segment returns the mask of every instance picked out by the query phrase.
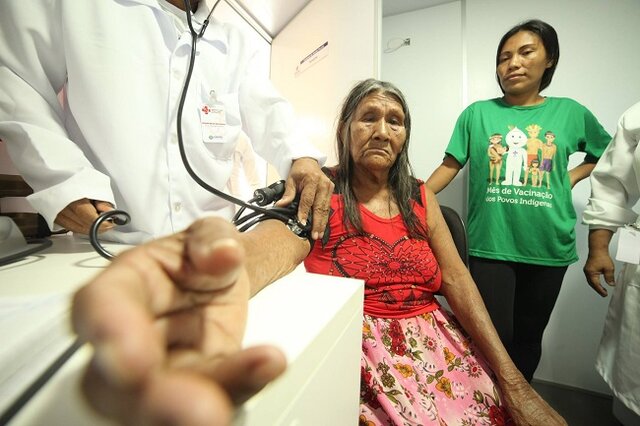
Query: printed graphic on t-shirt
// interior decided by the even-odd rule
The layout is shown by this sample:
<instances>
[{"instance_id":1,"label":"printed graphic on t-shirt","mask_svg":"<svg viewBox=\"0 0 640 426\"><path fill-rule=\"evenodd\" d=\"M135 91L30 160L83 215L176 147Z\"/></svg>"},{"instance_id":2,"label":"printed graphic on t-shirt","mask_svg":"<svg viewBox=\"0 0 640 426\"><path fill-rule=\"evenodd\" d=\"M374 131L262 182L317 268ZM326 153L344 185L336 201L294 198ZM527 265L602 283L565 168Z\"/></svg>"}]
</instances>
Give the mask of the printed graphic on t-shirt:
<instances>
[{"instance_id":1,"label":"printed graphic on t-shirt","mask_svg":"<svg viewBox=\"0 0 640 426\"><path fill-rule=\"evenodd\" d=\"M550 175L553 169L553 161L557 151L557 147L555 143L555 134L551 131L547 131L545 134L546 143L543 144L541 148L542 157L542 161L540 165L540 169L542 173L541 179L546 177L546 185L547 189L550 189ZM542 186L542 179L539 185Z\"/></svg>"},{"instance_id":2,"label":"printed graphic on t-shirt","mask_svg":"<svg viewBox=\"0 0 640 426\"><path fill-rule=\"evenodd\" d=\"M505 138L507 144L506 161L506 169L505 178L502 182L502 185L522 186L523 185L520 179L523 169L525 167L527 137L523 131L516 127L512 127Z\"/></svg>"},{"instance_id":3,"label":"printed graphic on t-shirt","mask_svg":"<svg viewBox=\"0 0 640 426\"><path fill-rule=\"evenodd\" d=\"M539 152L543 142L538 138L541 128L538 124L531 124L524 129L527 131L528 137L526 145L527 157L525 168L524 187L530 182L531 186L537 187L541 185L540 176L540 165Z\"/></svg>"},{"instance_id":4,"label":"printed graphic on t-shirt","mask_svg":"<svg viewBox=\"0 0 640 426\"><path fill-rule=\"evenodd\" d=\"M502 135L499 133L495 133L489 137L489 145L487 153L489 157L489 183L499 185L503 160L503 156L507 151L506 147L502 145Z\"/></svg>"},{"instance_id":5,"label":"printed graphic on t-shirt","mask_svg":"<svg viewBox=\"0 0 640 426\"><path fill-rule=\"evenodd\" d=\"M508 126L509 130L504 137L499 133L494 133L489 136L489 145L487 151L489 164L487 192L485 202L503 203L552 208L553 195L549 191L551 187L551 174L553 170L553 161L557 151L554 134L551 130L544 133L545 142L539 138L542 127L538 124L534 123L527 126L524 131L516 126ZM502 144L504 138L506 146Z\"/></svg>"}]
</instances>

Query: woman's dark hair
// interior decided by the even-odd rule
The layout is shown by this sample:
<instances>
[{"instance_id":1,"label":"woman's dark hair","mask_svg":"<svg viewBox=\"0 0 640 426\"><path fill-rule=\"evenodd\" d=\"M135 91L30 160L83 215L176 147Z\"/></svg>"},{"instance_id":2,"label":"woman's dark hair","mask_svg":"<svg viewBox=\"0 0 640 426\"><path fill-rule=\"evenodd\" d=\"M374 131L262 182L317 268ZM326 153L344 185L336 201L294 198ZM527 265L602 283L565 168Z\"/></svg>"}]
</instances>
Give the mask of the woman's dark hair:
<instances>
[{"instance_id":1,"label":"woman's dark hair","mask_svg":"<svg viewBox=\"0 0 640 426\"><path fill-rule=\"evenodd\" d=\"M560 53L558 38L557 34L554 28L546 22L536 19L532 19L519 24L510 29L501 39L498 45L496 56L496 69L499 64L501 51L506 41L517 33L523 31L527 31L536 34L541 40L546 52L547 60L552 61L552 65L544 71L541 81L539 92L543 90L550 85L554 73L558 64ZM496 77L503 94L504 92L498 75L496 71Z\"/></svg>"},{"instance_id":2,"label":"woman's dark hair","mask_svg":"<svg viewBox=\"0 0 640 426\"><path fill-rule=\"evenodd\" d=\"M363 232L362 223L357 200L351 184L351 179L353 172L353 161L350 150L351 139L350 128L355 112L362 101L371 94L380 94L394 98L401 106L405 116L404 123L406 134L406 139L402 149L391 168L389 174L389 187L392 195L399 208L401 216L412 238L427 239L426 230L413 211L410 201L416 196L417 182L413 175L408 156L408 151L411 129L411 119L408 105L404 96L398 88L390 83L374 79L367 79L356 84L345 98L338 120L336 135L338 158L338 164L334 170L336 192L342 194L344 203L344 221L346 226L350 225L359 232Z\"/></svg>"}]
</instances>

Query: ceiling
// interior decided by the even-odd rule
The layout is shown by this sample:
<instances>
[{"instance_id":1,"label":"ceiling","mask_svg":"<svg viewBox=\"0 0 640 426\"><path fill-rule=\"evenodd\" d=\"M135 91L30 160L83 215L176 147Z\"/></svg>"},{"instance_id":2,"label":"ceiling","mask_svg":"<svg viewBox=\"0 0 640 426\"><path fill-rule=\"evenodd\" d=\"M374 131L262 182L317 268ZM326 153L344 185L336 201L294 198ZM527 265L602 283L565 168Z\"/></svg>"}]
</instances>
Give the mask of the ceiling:
<instances>
[{"instance_id":1,"label":"ceiling","mask_svg":"<svg viewBox=\"0 0 640 426\"><path fill-rule=\"evenodd\" d=\"M244 13L249 18L259 25L270 38L275 37L307 4L312 0L226 0L233 8L234 4L240 7ZM446 3L457 0L382 0L383 17L395 15L421 9Z\"/></svg>"},{"instance_id":2,"label":"ceiling","mask_svg":"<svg viewBox=\"0 0 640 426\"><path fill-rule=\"evenodd\" d=\"M385 17L400 14L430 7L451 2L457 0L382 0L383 17Z\"/></svg>"},{"instance_id":3,"label":"ceiling","mask_svg":"<svg viewBox=\"0 0 640 426\"><path fill-rule=\"evenodd\" d=\"M255 21L260 25L271 38L275 37L311 0L227 0L228 4L237 3Z\"/></svg>"}]
</instances>

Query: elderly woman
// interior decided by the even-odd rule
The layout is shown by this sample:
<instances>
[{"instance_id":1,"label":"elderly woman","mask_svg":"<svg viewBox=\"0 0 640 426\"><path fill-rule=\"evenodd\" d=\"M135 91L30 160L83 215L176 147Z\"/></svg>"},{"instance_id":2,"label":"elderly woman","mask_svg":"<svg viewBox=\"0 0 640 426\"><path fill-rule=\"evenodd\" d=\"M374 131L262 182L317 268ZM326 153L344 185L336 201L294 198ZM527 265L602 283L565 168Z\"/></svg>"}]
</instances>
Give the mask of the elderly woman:
<instances>
[{"instance_id":1,"label":"elderly woman","mask_svg":"<svg viewBox=\"0 0 640 426\"><path fill-rule=\"evenodd\" d=\"M537 395L511 361L493 326L471 276L458 254L433 192L412 176L408 156L411 119L403 94L391 84L371 79L358 83L348 95L341 110L337 131L339 164L328 171L336 187L332 200L329 227L322 242L318 241L305 261L306 269L311 272L357 278L365 280L365 291L361 372L361 425L413 424L464 425L487 424L506 424L510 417L518 424L563 424L563 419ZM446 298L458 320L441 307L434 296L437 292Z\"/></svg>"},{"instance_id":2,"label":"elderly woman","mask_svg":"<svg viewBox=\"0 0 640 426\"><path fill-rule=\"evenodd\" d=\"M401 91L387 83L367 79L354 87L344 105L338 126L339 164L328 173L336 183L329 229L309 254L310 243L294 235L279 220L264 221L249 232L239 233L218 217L198 221L183 232L142 245L117 257L112 264L75 295L73 310L74 327L82 339L94 345L94 358L85 375L84 390L91 404L104 415L128 424L229 424L233 414L232 404L241 402L285 370L283 354L270 346L240 350L249 296L296 267L307 255L306 266L310 271L361 278L366 282L362 364L361 424L421 424L456 425L507 424L509 417L519 425L564 425L563 419L539 397L512 363L494 329L475 286L458 255L433 193L411 176L408 155L410 113ZM460 324L444 311L433 297L436 291L446 297Z\"/></svg>"}]
</instances>

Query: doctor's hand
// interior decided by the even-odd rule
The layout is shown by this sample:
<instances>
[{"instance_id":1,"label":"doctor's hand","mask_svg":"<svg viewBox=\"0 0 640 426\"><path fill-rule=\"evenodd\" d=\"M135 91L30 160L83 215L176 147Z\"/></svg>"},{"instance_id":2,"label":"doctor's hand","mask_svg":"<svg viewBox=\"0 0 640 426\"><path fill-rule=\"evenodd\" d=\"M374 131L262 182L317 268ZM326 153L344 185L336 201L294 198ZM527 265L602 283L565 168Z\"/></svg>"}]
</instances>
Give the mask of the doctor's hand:
<instances>
[{"instance_id":1,"label":"doctor's hand","mask_svg":"<svg viewBox=\"0 0 640 426\"><path fill-rule=\"evenodd\" d=\"M234 406L254 394L282 372L286 364L283 354L275 348L266 346L240 350L245 327L250 289L245 266L244 251L238 240L238 232L230 223L219 218L209 218L194 223L187 231L142 245L121 254L100 274L75 294L72 311L73 325L80 338L93 346L94 354L83 381L83 390L91 405L100 413L125 424L164 424L223 425L231 423Z\"/></svg>"},{"instance_id":2,"label":"doctor's hand","mask_svg":"<svg viewBox=\"0 0 640 426\"><path fill-rule=\"evenodd\" d=\"M306 223L310 214L312 214L312 224L311 235L314 240L321 238L327 224L329 215L331 195L333 194L334 185L331 181L322 171L317 161L311 158L299 158L294 161L285 185L285 191L282 197L276 204L276 206L285 206L291 203L299 190L300 196L298 215L298 219L302 224Z\"/></svg>"},{"instance_id":3,"label":"doctor's hand","mask_svg":"<svg viewBox=\"0 0 640 426\"><path fill-rule=\"evenodd\" d=\"M589 232L589 250L588 257L583 270L588 283L595 291L603 297L607 296L608 292L601 282L601 276L603 276L606 283L610 286L615 286L615 265L609 253L609 244L613 235L612 231L605 229L591 229Z\"/></svg>"},{"instance_id":4,"label":"doctor's hand","mask_svg":"<svg viewBox=\"0 0 640 426\"><path fill-rule=\"evenodd\" d=\"M615 286L615 266L613 261L610 256L608 251L596 251L590 250L588 257L583 270L588 283L595 291L603 297L607 297L608 293L607 289L602 285L601 276L603 276L606 283L610 286Z\"/></svg>"},{"instance_id":5,"label":"doctor's hand","mask_svg":"<svg viewBox=\"0 0 640 426\"><path fill-rule=\"evenodd\" d=\"M113 206L109 203L104 201L91 200L84 198L75 201L66 206L57 216L54 222L64 228L75 233L88 234L91 226L100 213L106 211L113 210ZM105 221L100 225L99 232L104 232L115 227L112 223Z\"/></svg>"}]
</instances>

